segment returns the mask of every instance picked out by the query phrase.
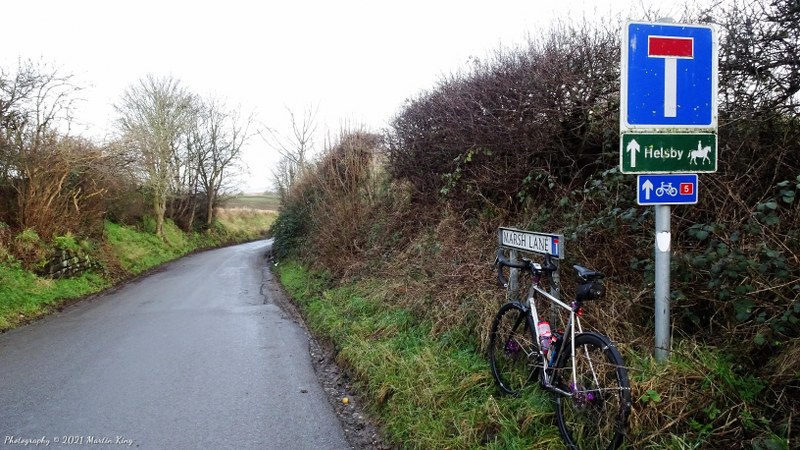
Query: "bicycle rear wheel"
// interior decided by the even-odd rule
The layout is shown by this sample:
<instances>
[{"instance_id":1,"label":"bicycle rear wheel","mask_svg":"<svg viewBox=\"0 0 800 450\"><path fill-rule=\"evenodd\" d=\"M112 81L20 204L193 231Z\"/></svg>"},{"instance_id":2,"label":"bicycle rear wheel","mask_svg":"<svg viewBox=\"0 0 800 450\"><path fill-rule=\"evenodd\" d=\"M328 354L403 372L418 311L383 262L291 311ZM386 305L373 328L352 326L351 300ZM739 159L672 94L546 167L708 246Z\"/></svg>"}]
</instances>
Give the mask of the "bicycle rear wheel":
<instances>
[{"instance_id":1,"label":"bicycle rear wheel","mask_svg":"<svg viewBox=\"0 0 800 450\"><path fill-rule=\"evenodd\" d=\"M573 396L556 395L556 413L558 425L562 436L571 450L612 450L618 448L623 440L631 405L629 381L621 355L607 337L594 333L580 333L575 338L575 353L574 357L576 379L572 377L572 356L567 354L560 358L556 372L555 384ZM569 351L569 344L565 343L564 351Z\"/></svg>"},{"instance_id":2,"label":"bicycle rear wheel","mask_svg":"<svg viewBox=\"0 0 800 450\"><path fill-rule=\"evenodd\" d=\"M491 370L498 387L506 394L516 395L537 373L537 367L535 363L539 358L538 346L535 342L530 316L526 308L517 302L511 302L502 306L495 318L490 332L488 353Z\"/></svg>"}]
</instances>

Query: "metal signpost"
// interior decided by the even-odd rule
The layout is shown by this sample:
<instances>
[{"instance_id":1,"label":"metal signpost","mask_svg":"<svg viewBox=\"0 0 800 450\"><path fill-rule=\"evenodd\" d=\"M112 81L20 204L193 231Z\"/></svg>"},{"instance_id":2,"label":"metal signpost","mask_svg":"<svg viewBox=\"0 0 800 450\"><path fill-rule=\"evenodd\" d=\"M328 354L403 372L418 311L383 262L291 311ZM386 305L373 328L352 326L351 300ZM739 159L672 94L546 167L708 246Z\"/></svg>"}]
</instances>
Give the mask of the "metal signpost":
<instances>
[{"instance_id":1,"label":"metal signpost","mask_svg":"<svg viewBox=\"0 0 800 450\"><path fill-rule=\"evenodd\" d=\"M647 23L631 21L625 24L622 34L620 141L620 169L622 173L640 174L637 184L637 196L639 205L655 205L655 356L658 361L667 360L671 348L669 330L670 322L670 205L696 204L698 200L698 182L696 173L716 173L718 160L717 123L718 43L716 31L712 26L666 23ZM692 175L648 175L656 173L673 174L688 173Z\"/></svg>"}]
</instances>

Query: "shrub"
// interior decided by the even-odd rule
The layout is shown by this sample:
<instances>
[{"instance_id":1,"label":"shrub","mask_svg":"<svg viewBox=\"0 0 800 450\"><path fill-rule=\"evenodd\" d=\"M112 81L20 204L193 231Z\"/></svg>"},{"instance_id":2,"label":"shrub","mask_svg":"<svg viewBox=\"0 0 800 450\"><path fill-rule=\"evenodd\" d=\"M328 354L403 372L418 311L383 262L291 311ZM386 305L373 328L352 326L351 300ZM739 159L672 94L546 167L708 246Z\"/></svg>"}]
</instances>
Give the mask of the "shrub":
<instances>
[{"instance_id":1,"label":"shrub","mask_svg":"<svg viewBox=\"0 0 800 450\"><path fill-rule=\"evenodd\" d=\"M564 185L568 188L585 176L612 164L617 129L619 44L617 31L590 27L584 25L555 27L547 37L539 41L531 40L525 49L498 50L487 62L476 61L470 73L451 76L441 81L433 91L424 93L406 104L394 120L389 134L388 157L390 173L397 179L407 180L430 202L443 195L454 204L469 208L496 207L518 212L528 197L546 201L558 196L558 188Z\"/></svg>"},{"instance_id":2,"label":"shrub","mask_svg":"<svg viewBox=\"0 0 800 450\"><path fill-rule=\"evenodd\" d=\"M349 257L358 254L366 243L380 183L377 159L381 150L382 140L380 136L362 131L342 131L340 137L324 152L319 161L309 167L290 188L279 215L270 231L275 238L274 253L279 258L301 253L306 249L313 251L314 259L321 265L333 268L343 268L352 263Z\"/></svg>"},{"instance_id":3,"label":"shrub","mask_svg":"<svg viewBox=\"0 0 800 450\"><path fill-rule=\"evenodd\" d=\"M48 247L36 231L30 228L27 228L15 236L13 243L13 255L22 262L26 269L35 271L43 267L46 262L46 257L49 250Z\"/></svg>"}]
</instances>

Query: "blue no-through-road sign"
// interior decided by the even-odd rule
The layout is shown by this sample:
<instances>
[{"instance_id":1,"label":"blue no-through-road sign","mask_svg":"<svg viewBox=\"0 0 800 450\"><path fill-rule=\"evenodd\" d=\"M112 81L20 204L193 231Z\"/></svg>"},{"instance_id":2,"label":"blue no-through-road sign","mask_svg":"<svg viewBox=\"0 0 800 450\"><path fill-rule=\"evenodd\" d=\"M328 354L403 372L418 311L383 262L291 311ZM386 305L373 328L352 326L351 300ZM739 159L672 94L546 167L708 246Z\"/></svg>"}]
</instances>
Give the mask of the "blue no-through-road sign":
<instances>
[{"instance_id":1,"label":"blue no-through-road sign","mask_svg":"<svg viewBox=\"0 0 800 450\"><path fill-rule=\"evenodd\" d=\"M698 174L647 174L649 175L638 175L637 189L638 193L636 202L640 205L667 205L694 204L698 203Z\"/></svg>"},{"instance_id":2,"label":"blue no-through-road sign","mask_svg":"<svg viewBox=\"0 0 800 450\"><path fill-rule=\"evenodd\" d=\"M622 132L646 129L651 130L717 130L717 40L713 26L663 23L628 22L623 31L621 87L621 128Z\"/></svg>"}]
</instances>

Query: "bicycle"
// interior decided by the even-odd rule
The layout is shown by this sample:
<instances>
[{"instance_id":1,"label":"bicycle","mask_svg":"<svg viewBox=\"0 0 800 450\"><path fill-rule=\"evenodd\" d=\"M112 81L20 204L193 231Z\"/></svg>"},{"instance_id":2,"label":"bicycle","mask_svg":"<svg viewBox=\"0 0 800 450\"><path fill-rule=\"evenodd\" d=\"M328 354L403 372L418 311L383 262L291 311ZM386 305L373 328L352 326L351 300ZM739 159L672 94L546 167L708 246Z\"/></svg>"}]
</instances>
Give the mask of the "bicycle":
<instances>
[{"instance_id":1,"label":"bicycle","mask_svg":"<svg viewBox=\"0 0 800 450\"><path fill-rule=\"evenodd\" d=\"M656 196L660 197L666 194L674 198L678 193L678 189L671 184L673 183L661 182L661 186L656 189Z\"/></svg>"},{"instance_id":2,"label":"bicycle","mask_svg":"<svg viewBox=\"0 0 800 450\"><path fill-rule=\"evenodd\" d=\"M544 256L544 265L525 259L518 263L506 260L501 247L494 262L498 267L498 282L508 289L509 285L503 275L503 267L520 269L532 277L526 304L512 299L500 308L493 322L489 338L489 361L493 376L500 390L506 394L517 395L533 378L538 377L540 386L554 396L558 428L567 446L572 450L603 449L617 449L623 441L631 405L630 389L627 372L620 354L609 338L601 334L582 330L580 318L584 303L598 299L604 295L603 274L580 266L574 266L580 281L575 300L569 305L556 298L561 286L552 274L558 270L550 256ZM559 310L568 311L568 319L563 329L551 330L548 323L539 316L537 301L542 296L551 303L551 320L554 324L567 313L557 314ZM543 289L542 282L543 277L554 291L552 295Z\"/></svg>"}]
</instances>

